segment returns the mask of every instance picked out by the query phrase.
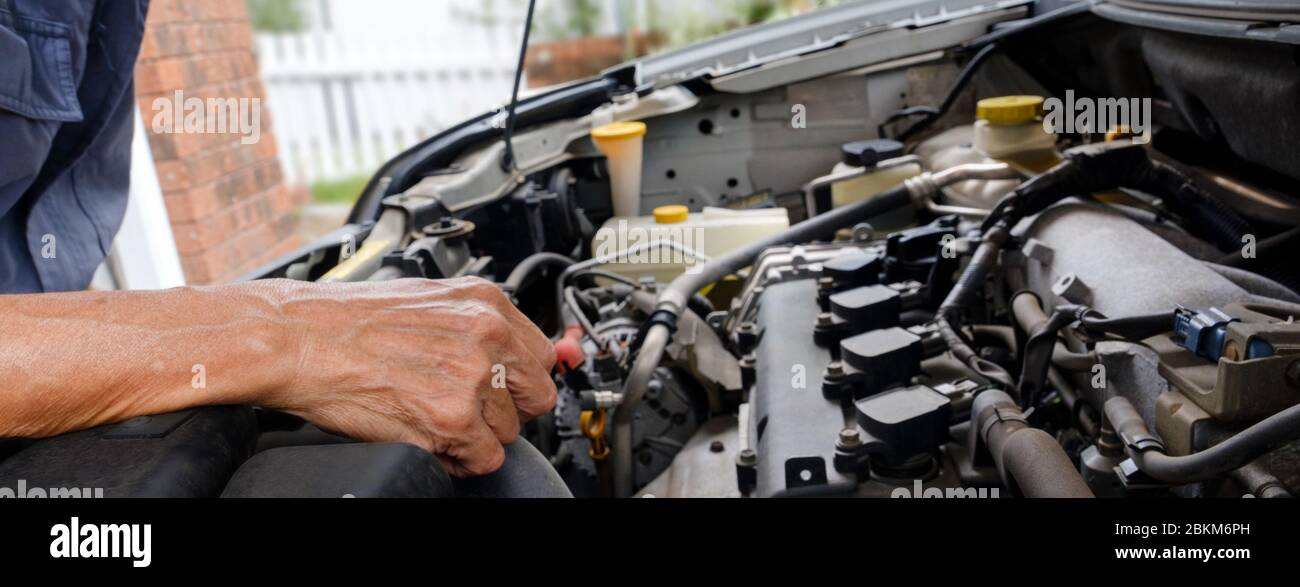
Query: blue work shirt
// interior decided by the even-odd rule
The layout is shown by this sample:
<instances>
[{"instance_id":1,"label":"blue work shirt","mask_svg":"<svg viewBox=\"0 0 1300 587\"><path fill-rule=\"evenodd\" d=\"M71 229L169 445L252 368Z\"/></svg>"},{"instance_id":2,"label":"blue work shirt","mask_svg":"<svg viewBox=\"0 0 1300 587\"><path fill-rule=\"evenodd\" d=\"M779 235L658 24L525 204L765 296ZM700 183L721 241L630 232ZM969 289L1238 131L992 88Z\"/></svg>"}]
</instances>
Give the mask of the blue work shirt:
<instances>
[{"instance_id":1,"label":"blue work shirt","mask_svg":"<svg viewBox=\"0 0 1300 587\"><path fill-rule=\"evenodd\" d=\"M135 104L133 86L134 67L144 32L148 0L0 0L0 294L84 290L109 251L127 208Z\"/></svg>"}]
</instances>

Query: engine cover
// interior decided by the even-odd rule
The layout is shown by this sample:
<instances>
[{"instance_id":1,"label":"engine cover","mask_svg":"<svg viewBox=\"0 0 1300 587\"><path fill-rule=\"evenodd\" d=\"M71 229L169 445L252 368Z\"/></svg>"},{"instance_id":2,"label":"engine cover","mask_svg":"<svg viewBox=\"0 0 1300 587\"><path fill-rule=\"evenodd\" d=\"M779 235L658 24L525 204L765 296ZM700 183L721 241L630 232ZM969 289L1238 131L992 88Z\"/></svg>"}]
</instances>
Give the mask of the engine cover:
<instances>
[{"instance_id":1,"label":"engine cover","mask_svg":"<svg viewBox=\"0 0 1300 587\"><path fill-rule=\"evenodd\" d=\"M815 281L803 280L770 286L764 293L757 319L762 335L755 352L755 383L750 399L751 404L749 437L758 456L755 495L766 497L790 490L813 487L851 491L856 485L856 479L836 471L833 465L837 435L848 426L856 426L852 412L846 412L841 401L826 399L822 392L821 375L834 360L829 350L812 343L819 310Z\"/></svg>"}]
</instances>

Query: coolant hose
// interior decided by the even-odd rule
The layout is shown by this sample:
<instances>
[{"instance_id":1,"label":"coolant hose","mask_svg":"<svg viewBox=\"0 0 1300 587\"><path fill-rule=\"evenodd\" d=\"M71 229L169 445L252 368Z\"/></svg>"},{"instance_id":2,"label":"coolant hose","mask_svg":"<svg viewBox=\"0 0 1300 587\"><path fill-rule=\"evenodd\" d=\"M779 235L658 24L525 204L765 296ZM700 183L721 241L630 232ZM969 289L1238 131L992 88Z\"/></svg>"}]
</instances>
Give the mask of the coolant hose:
<instances>
[{"instance_id":1,"label":"coolant hose","mask_svg":"<svg viewBox=\"0 0 1300 587\"><path fill-rule=\"evenodd\" d=\"M670 340L677 317L687 308L690 298L703 288L751 265L762 252L769 248L830 238L839 230L880 215L912 204L915 196L904 186L899 186L872 198L836 209L798 224L783 232L754 243L705 263L696 272L680 275L661 294L655 315L641 340L637 357L623 386L623 401L615 411L613 419L613 445L612 463L616 497L630 497L633 493L632 421L637 408Z\"/></svg>"},{"instance_id":2,"label":"coolant hose","mask_svg":"<svg viewBox=\"0 0 1300 587\"><path fill-rule=\"evenodd\" d=\"M1010 395L998 390L986 390L975 397L971 412L975 426L971 429L987 447L1006 485L1017 487L1024 496L1032 498L1092 498L1093 494L1060 444L1047 432L1029 426L1024 413Z\"/></svg>"},{"instance_id":3,"label":"coolant hose","mask_svg":"<svg viewBox=\"0 0 1300 587\"><path fill-rule=\"evenodd\" d=\"M1166 454L1163 443L1151 433L1131 402L1125 397L1114 397L1105 403L1105 415L1120 436L1128 453L1142 472L1155 479L1169 483L1184 484L1213 479L1229 473L1246 465L1280 446L1300 439L1300 405L1294 406L1271 416L1206 450L1186 456L1171 456Z\"/></svg>"}]
</instances>

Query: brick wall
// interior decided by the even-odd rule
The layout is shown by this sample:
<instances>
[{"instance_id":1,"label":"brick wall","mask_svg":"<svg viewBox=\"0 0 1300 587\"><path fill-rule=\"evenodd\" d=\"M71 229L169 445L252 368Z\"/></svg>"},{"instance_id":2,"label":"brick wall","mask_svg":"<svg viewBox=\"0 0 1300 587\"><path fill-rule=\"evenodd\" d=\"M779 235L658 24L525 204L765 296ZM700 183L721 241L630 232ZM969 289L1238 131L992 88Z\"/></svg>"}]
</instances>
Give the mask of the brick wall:
<instances>
[{"instance_id":1,"label":"brick wall","mask_svg":"<svg viewBox=\"0 0 1300 587\"><path fill-rule=\"evenodd\" d=\"M284 185L268 103L261 103L261 137L255 144L245 144L239 134L157 133L151 126L156 114L153 105L156 98L172 100L179 89L185 98L264 99L266 94L259 77L252 32L243 0L152 0L145 38L136 71L136 91L176 241L189 284L219 283L232 279L300 246L296 214L307 199L306 190Z\"/></svg>"}]
</instances>

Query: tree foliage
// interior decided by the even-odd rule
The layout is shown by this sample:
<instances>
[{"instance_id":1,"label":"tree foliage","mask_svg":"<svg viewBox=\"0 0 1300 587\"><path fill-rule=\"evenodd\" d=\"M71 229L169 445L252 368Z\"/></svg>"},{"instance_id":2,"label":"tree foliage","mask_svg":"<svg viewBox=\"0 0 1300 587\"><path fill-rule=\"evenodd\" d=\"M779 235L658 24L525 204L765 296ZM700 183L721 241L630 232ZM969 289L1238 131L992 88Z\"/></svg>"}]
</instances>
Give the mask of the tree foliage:
<instances>
[{"instance_id":1,"label":"tree foliage","mask_svg":"<svg viewBox=\"0 0 1300 587\"><path fill-rule=\"evenodd\" d=\"M306 25L304 12L300 0L247 0L249 17L254 30L261 32L285 33L302 31Z\"/></svg>"}]
</instances>

